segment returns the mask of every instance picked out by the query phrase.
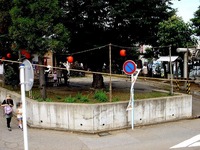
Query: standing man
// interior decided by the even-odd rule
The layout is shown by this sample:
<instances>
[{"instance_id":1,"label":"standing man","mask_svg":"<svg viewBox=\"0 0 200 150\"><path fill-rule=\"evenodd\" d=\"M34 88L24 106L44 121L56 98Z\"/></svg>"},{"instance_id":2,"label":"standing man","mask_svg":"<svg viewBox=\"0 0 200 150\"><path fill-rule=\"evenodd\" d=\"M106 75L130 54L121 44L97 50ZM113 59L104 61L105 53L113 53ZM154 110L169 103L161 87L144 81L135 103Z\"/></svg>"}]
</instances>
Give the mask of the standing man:
<instances>
[{"instance_id":1,"label":"standing man","mask_svg":"<svg viewBox=\"0 0 200 150\"><path fill-rule=\"evenodd\" d=\"M10 95L7 95L5 100L3 101L1 106L4 108L5 117L7 121L7 127L9 131L12 131L10 124L11 122L12 116L13 118L12 108L14 105L13 100L12 100Z\"/></svg>"},{"instance_id":2,"label":"standing man","mask_svg":"<svg viewBox=\"0 0 200 150\"><path fill-rule=\"evenodd\" d=\"M62 70L61 69L57 69L57 74L58 84L59 86L62 82L61 83L62 74ZM59 65L59 68L61 68L61 65Z\"/></svg>"}]
</instances>

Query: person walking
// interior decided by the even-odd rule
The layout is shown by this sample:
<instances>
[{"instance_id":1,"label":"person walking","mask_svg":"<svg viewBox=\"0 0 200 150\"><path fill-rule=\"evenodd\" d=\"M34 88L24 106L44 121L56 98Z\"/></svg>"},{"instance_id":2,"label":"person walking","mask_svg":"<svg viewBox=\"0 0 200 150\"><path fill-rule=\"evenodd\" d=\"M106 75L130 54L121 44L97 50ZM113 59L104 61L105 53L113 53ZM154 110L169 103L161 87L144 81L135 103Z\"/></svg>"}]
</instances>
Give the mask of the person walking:
<instances>
[{"instance_id":1,"label":"person walking","mask_svg":"<svg viewBox=\"0 0 200 150\"><path fill-rule=\"evenodd\" d=\"M22 117L23 119L22 114L22 104L20 101L17 105L17 111L16 111L18 123L18 127L23 131L22 120L23 122Z\"/></svg>"},{"instance_id":2,"label":"person walking","mask_svg":"<svg viewBox=\"0 0 200 150\"><path fill-rule=\"evenodd\" d=\"M62 74L62 70L61 69L57 69L57 74L58 84L59 86L62 82L61 83ZM61 67L60 65L59 67Z\"/></svg>"},{"instance_id":3,"label":"person walking","mask_svg":"<svg viewBox=\"0 0 200 150\"><path fill-rule=\"evenodd\" d=\"M56 69L53 74L53 78L54 82L53 86L57 86L58 85L58 81Z\"/></svg>"},{"instance_id":4,"label":"person walking","mask_svg":"<svg viewBox=\"0 0 200 150\"><path fill-rule=\"evenodd\" d=\"M10 95L7 95L5 101L4 99L1 105L4 109L4 112L7 123L7 127L9 131L12 131L11 126L10 127L11 120L13 116L12 108L14 105L13 100L12 100Z\"/></svg>"}]
</instances>

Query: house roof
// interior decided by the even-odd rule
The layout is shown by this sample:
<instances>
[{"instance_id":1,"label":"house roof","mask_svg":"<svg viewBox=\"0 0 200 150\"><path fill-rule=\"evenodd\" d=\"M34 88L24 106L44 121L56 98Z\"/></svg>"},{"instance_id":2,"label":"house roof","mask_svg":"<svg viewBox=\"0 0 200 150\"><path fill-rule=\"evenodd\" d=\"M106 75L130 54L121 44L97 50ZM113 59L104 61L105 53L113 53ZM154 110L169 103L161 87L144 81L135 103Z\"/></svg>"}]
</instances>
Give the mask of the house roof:
<instances>
[{"instance_id":1,"label":"house roof","mask_svg":"<svg viewBox=\"0 0 200 150\"><path fill-rule=\"evenodd\" d=\"M159 61L165 61L169 62L170 61L170 57L168 56L160 56L160 58L156 60ZM171 56L171 60L172 62L176 60L178 57L179 56Z\"/></svg>"}]
</instances>

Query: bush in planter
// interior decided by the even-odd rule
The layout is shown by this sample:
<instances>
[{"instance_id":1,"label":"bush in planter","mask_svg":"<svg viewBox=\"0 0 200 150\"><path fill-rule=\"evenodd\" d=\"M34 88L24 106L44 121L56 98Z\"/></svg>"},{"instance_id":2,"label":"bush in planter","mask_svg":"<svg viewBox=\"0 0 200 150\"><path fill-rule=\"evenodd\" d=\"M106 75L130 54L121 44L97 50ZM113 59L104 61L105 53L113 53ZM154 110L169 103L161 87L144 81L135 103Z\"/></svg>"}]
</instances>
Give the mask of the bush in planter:
<instances>
[{"instance_id":1,"label":"bush in planter","mask_svg":"<svg viewBox=\"0 0 200 150\"><path fill-rule=\"evenodd\" d=\"M103 91L103 90L99 90L95 92L94 95L94 99L95 99L101 102L107 102L108 100L108 96L107 98L106 92Z\"/></svg>"},{"instance_id":2,"label":"bush in planter","mask_svg":"<svg viewBox=\"0 0 200 150\"><path fill-rule=\"evenodd\" d=\"M71 96L70 94L70 96L65 98L64 101L64 102L71 103L75 103L76 102L76 98Z\"/></svg>"}]
</instances>

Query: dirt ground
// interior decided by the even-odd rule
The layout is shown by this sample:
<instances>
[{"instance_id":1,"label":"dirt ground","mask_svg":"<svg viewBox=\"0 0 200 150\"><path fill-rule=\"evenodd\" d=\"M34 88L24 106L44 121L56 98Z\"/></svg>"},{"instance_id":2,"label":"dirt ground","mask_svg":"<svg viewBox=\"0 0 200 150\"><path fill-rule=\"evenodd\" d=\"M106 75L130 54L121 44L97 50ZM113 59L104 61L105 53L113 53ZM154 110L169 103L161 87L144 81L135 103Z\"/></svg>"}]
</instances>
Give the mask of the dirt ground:
<instances>
[{"instance_id":1,"label":"dirt ground","mask_svg":"<svg viewBox=\"0 0 200 150\"><path fill-rule=\"evenodd\" d=\"M91 90L93 89L91 85L92 85L92 76L90 75L88 75L84 77L71 77L69 80L69 85L66 86L62 85L55 87L54 88L52 84L47 88L50 90L55 90L59 92L68 90L71 91L77 90L82 91L87 90ZM170 82L171 81L167 80L166 81L162 79L160 81L159 79L139 77L136 82L136 84L139 83L141 83L149 86L153 88L165 89L170 87ZM122 90L126 91L127 90L129 91L131 86L131 82L129 77L125 78L116 77L112 77L111 80L112 84L112 88L115 90ZM200 82L198 83L196 83L193 81L186 82L182 81L176 82L178 81L173 81L173 84L174 90L177 90L179 86L179 90L183 90L189 87L191 91L200 91ZM110 77L106 76L104 78L105 87L108 91L109 90L110 82Z\"/></svg>"},{"instance_id":2,"label":"dirt ground","mask_svg":"<svg viewBox=\"0 0 200 150\"><path fill-rule=\"evenodd\" d=\"M60 99L67 96L76 96L78 92L79 93L92 97L93 94L94 96L95 89L92 88L92 76L90 75L91 76L81 77L73 77L69 79L69 85L67 86L62 85L55 87L52 86L54 85L49 85L47 88L48 93L48 97L57 97L59 103L59 99ZM112 83L112 97L117 97L122 100L126 100L130 98L130 94L131 82L129 77L125 78L112 77L111 79ZM144 92L144 88L146 91L154 89L160 89L170 91L170 82L168 81L162 80L156 79L158 80L152 79L139 78L136 82L135 85L135 89L136 93L140 92ZM200 85L196 83L192 82L190 82L190 84L189 89L185 84L184 82L180 82L178 83L174 81L173 84L173 91L176 92L186 93L186 94L190 93L190 94L194 91L200 91ZM103 90L107 91L107 94L109 98L110 86L110 77L106 76L104 77L105 89Z\"/></svg>"}]
</instances>

